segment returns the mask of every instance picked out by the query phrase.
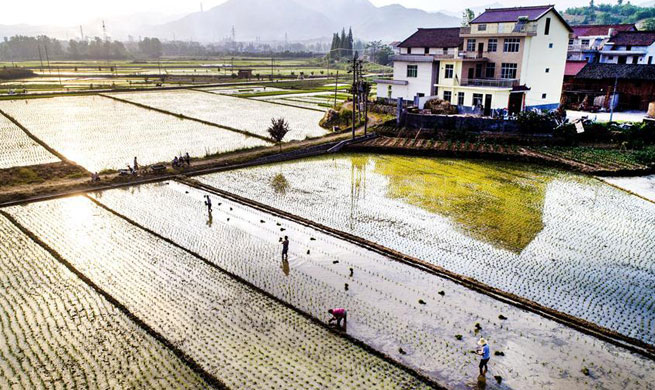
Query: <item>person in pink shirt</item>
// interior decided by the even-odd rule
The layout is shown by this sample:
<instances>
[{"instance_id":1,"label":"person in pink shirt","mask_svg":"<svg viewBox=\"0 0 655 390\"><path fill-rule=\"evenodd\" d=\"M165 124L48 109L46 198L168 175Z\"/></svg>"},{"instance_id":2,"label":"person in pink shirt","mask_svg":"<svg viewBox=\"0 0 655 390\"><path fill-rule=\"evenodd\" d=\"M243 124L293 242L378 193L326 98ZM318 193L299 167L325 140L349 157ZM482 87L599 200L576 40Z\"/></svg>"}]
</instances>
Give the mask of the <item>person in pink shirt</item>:
<instances>
[{"instance_id":1,"label":"person in pink shirt","mask_svg":"<svg viewBox=\"0 0 655 390\"><path fill-rule=\"evenodd\" d=\"M336 321L337 322L337 326L341 328L341 321L343 321L343 326L344 330L346 328L347 318L347 311L343 308L333 308L335 309L330 309L329 308L328 313L332 315L332 317L327 324L331 324Z\"/></svg>"}]
</instances>

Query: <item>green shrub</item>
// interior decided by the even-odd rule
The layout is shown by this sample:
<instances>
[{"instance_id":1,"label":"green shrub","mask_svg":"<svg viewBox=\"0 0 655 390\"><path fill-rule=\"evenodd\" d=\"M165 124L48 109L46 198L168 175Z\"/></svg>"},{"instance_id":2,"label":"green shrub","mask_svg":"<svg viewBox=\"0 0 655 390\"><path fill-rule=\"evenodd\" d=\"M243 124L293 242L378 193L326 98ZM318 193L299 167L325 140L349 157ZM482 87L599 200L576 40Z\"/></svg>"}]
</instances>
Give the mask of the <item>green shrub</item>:
<instances>
[{"instance_id":1,"label":"green shrub","mask_svg":"<svg viewBox=\"0 0 655 390\"><path fill-rule=\"evenodd\" d=\"M516 120L519 128L519 132L526 134L530 134L553 133L556 126L556 114L552 112L542 111L525 111L518 113Z\"/></svg>"}]
</instances>

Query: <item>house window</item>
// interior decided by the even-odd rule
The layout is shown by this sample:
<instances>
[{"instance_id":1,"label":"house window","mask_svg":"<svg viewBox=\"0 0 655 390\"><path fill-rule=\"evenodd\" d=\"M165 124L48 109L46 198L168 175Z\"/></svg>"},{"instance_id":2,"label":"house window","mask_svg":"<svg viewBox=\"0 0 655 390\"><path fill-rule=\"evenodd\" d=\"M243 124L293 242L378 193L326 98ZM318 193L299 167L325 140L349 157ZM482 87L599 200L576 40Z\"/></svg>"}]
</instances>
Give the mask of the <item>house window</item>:
<instances>
[{"instance_id":1,"label":"house window","mask_svg":"<svg viewBox=\"0 0 655 390\"><path fill-rule=\"evenodd\" d=\"M549 48L553 48L553 43L549 43Z\"/></svg>"},{"instance_id":2,"label":"house window","mask_svg":"<svg viewBox=\"0 0 655 390\"><path fill-rule=\"evenodd\" d=\"M475 67L475 78L479 79L483 77L483 70L484 64L480 63L477 63Z\"/></svg>"},{"instance_id":3,"label":"house window","mask_svg":"<svg viewBox=\"0 0 655 390\"><path fill-rule=\"evenodd\" d=\"M495 63L487 63L486 68L486 78L494 78L495 76Z\"/></svg>"},{"instance_id":4,"label":"house window","mask_svg":"<svg viewBox=\"0 0 655 390\"><path fill-rule=\"evenodd\" d=\"M471 52L475 52L476 48L476 40L474 39L468 39L467 42L467 51Z\"/></svg>"},{"instance_id":5,"label":"house window","mask_svg":"<svg viewBox=\"0 0 655 390\"><path fill-rule=\"evenodd\" d=\"M584 46L589 46L590 42L590 40L588 39L585 39L581 40L581 45Z\"/></svg>"},{"instance_id":6,"label":"house window","mask_svg":"<svg viewBox=\"0 0 655 390\"><path fill-rule=\"evenodd\" d=\"M417 76L418 70L418 66L416 65L407 65L407 77L410 78L416 78Z\"/></svg>"},{"instance_id":7,"label":"house window","mask_svg":"<svg viewBox=\"0 0 655 390\"><path fill-rule=\"evenodd\" d=\"M575 44L574 43L574 40L573 39L569 39L569 40L568 44L571 45Z\"/></svg>"},{"instance_id":8,"label":"house window","mask_svg":"<svg viewBox=\"0 0 655 390\"><path fill-rule=\"evenodd\" d=\"M445 65L445 73L444 78L449 79L453 78L454 70L454 65L450 64L451 65Z\"/></svg>"},{"instance_id":9,"label":"house window","mask_svg":"<svg viewBox=\"0 0 655 390\"><path fill-rule=\"evenodd\" d=\"M626 51L631 51L632 46L628 45L627 47L626 45Z\"/></svg>"},{"instance_id":10,"label":"house window","mask_svg":"<svg viewBox=\"0 0 655 390\"><path fill-rule=\"evenodd\" d=\"M516 79L517 73L517 64L515 63L502 63L501 68L501 79Z\"/></svg>"},{"instance_id":11,"label":"house window","mask_svg":"<svg viewBox=\"0 0 655 390\"><path fill-rule=\"evenodd\" d=\"M520 46L520 39L518 38L506 38L508 39L504 39L504 52L519 52Z\"/></svg>"},{"instance_id":12,"label":"house window","mask_svg":"<svg viewBox=\"0 0 655 390\"><path fill-rule=\"evenodd\" d=\"M450 91L444 91L443 96L443 100L444 100L450 103L452 99L452 92Z\"/></svg>"},{"instance_id":13,"label":"house window","mask_svg":"<svg viewBox=\"0 0 655 390\"><path fill-rule=\"evenodd\" d=\"M458 95L458 103L456 103L460 106L463 106L465 102L465 93L463 92L459 92Z\"/></svg>"},{"instance_id":14,"label":"house window","mask_svg":"<svg viewBox=\"0 0 655 390\"><path fill-rule=\"evenodd\" d=\"M477 30L480 31L486 31L487 29L487 25L485 24L478 24Z\"/></svg>"},{"instance_id":15,"label":"house window","mask_svg":"<svg viewBox=\"0 0 655 390\"><path fill-rule=\"evenodd\" d=\"M425 48L424 49L424 53L425 55L429 54L429 48L427 47Z\"/></svg>"},{"instance_id":16,"label":"house window","mask_svg":"<svg viewBox=\"0 0 655 390\"><path fill-rule=\"evenodd\" d=\"M653 60L653 56L649 56L648 59L648 64L651 65Z\"/></svg>"},{"instance_id":17,"label":"house window","mask_svg":"<svg viewBox=\"0 0 655 390\"><path fill-rule=\"evenodd\" d=\"M546 18L545 27L545 35L549 35L550 30L551 20L550 18Z\"/></svg>"},{"instance_id":18,"label":"house window","mask_svg":"<svg viewBox=\"0 0 655 390\"><path fill-rule=\"evenodd\" d=\"M474 107L481 106L482 106L483 100L483 94L475 94L474 92L472 100L472 104Z\"/></svg>"},{"instance_id":19,"label":"house window","mask_svg":"<svg viewBox=\"0 0 655 390\"><path fill-rule=\"evenodd\" d=\"M493 38L488 40L488 52L496 52L497 50L497 39Z\"/></svg>"},{"instance_id":20,"label":"house window","mask_svg":"<svg viewBox=\"0 0 655 390\"><path fill-rule=\"evenodd\" d=\"M543 94L542 95L542 99L546 99L547 98L547 94L545 93Z\"/></svg>"},{"instance_id":21,"label":"house window","mask_svg":"<svg viewBox=\"0 0 655 390\"><path fill-rule=\"evenodd\" d=\"M549 73L550 72L550 68L546 68L545 71L545 73Z\"/></svg>"}]
</instances>

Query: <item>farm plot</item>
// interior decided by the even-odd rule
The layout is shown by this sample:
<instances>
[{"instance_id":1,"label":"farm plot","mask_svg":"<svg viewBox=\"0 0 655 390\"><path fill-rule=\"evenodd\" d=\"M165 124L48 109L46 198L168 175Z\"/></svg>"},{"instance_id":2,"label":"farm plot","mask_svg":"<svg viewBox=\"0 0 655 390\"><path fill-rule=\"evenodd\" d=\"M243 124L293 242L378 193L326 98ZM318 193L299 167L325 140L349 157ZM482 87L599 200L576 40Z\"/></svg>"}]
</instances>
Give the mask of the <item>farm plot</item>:
<instances>
[{"instance_id":1,"label":"farm plot","mask_svg":"<svg viewBox=\"0 0 655 390\"><path fill-rule=\"evenodd\" d=\"M403 157L351 155L333 158L316 158L303 161L231 171L202 177L201 181L370 240L504 290L650 343L655 343L655 205L594 180L551 170L538 170L529 166ZM274 184L280 174L284 177L284 191L277 190Z\"/></svg>"},{"instance_id":2,"label":"farm plot","mask_svg":"<svg viewBox=\"0 0 655 390\"><path fill-rule=\"evenodd\" d=\"M224 126L237 129L261 136L268 137L267 129L270 125L272 118L282 117L288 121L291 129L287 136L286 140L300 140L310 137L318 137L327 134L326 130L322 128L318 124L322 117L322 113L291 107L284 107L277 105L272 105L257 101L195 91L174 91L170 92L150 92L114 94L118 98L165 110L177 114L183 114L189 117L200 119Z\"/></svg>"},{"instance_id":3,"label":"farm plot","mask_svg":"<svg viewBox=\"0 0 655 390\"><path fill-rule=\"evenodd\" d=\"M283 91L283 89L271 87L263 86L253 86L246 85L239 87L221 87L201 88L199 89L204 91L224 95L237 95L247 93L276 92Z\"/></svg>"},{"instance_id":4,"label":"farm plot","mask_svg":"<svg viewBox=\"0 0 655 390\"><path fill-rule=\"evenodd\" d=\"M600 179L611 184L641 196L654 202L655 202L655 175L649 175L651 176L637 177L604 177Z\"/></svg>"},{"instance_id":5,"label":"farm plot","mask_svg":"<svg viewBox=\"0 0 655 390\"><path fill-rule=\"evenodd\" d=\"M4 217L0 216L0 281L3 290L0 296L0 389L119 388L191 388L204 389L210 387L163 345L150 336L23 233Z\"/></svg>"},{"instance_id":6,"label":"farm plot","mask_svg":"<svg viewBox=\"0 0 655 390\"><path fill-rule=\"evenodd\" d=\"M2 115L0 113L0 169L4 169L14 167L36 165L58 162L59 159L33 140L18 127Z\"/></svg>"},{"instance_id":7,"label":"farm plot","mask_svg":"<svg viewBox=\"0 0 655 390\"><path fill-rule=\"evenodd\" d=\"M39 237L75 267L134 314L231 388L240 389L288 389L293 388L322 389L331 388L368 389L425 388L425 384L415 377L356 346L287 307L229 277L218 269L134 226L94 204L87 198L76 197L6 209L20 223Z\"/></svg>"},{"instance_id":8,"label":"farm plot","mask_svg":"<svg viewBox=\"0 0 655 390\"><path fill-rule=\"evenodd\" d=\"M60 153L91 171L123 168L137 156L142 165L167 161L186 152L195 157L203 157L208 154L219 153L260 146L270 145L262 140L188 120L184 120L103 97L85 96L38 99L0 102L0 109L9 114L39 138Z\"/></svg>"},{"instance_id":9,"label":"farm plot","mask_svg":"<svg viewBox=\"0 0 655 390\"><path fill-rule=\"evenodd\" d=\"M180 183L142 185L137 189L105 191L96 195L98 201L117 212L199 254L219 267L239 276L322 321L326 320L326 308L337 306L349 308L347 333L390 356L433 377L440 383L453 388L465 388L470 378L477 378L475 356L469 352L481 334L491 339L495 349L505 354L494 359L493 375L499 375L510 388L531 388L548 383L555 388L573 388L588 381L601 388L626 387L636 388L648 378L654 363L530 313L525 312L467 289L457 284L394 261L317 231L213 195L214 210L210 218L203 204L204 192ZM289 261L280 261L279 236L288 235L291 241ZM592 363L596 374L593 381L581 373L582 367ZM533 363L535 350L548 364ZM284 191L284 178L278 178L275 184L279 191ZM622 367L609 373L607 367ZM481 324L481 330L476 330L475 323ZM498 320L501 313L507 320ZM622 379L619 372L631 380Z\"/></svg>"}]
</instances>

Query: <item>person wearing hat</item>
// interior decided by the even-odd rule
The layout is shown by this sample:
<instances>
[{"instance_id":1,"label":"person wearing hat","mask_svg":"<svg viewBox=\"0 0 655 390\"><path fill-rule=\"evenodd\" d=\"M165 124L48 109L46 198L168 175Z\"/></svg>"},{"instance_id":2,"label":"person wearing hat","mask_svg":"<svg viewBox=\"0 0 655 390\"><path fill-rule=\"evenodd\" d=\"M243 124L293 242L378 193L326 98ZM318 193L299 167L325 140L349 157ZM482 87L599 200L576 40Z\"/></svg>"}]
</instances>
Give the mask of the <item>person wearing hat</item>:
<instances>
[{"instance_id":1,"label":"person wearing hat","mask_svg":"<svg viewBox=\"0 0 655 390\"><path fill-rule=\"evenodd\" d=\"M486 374L487 370L488 370L487 365L490 358L490 348L486 340L482 336L478 342L478 347L477 354L481 356L481 360L479 366L481 376ZM484 372L483 370L484 367Z\"/></svg>"}]
</instances>

